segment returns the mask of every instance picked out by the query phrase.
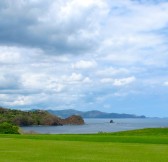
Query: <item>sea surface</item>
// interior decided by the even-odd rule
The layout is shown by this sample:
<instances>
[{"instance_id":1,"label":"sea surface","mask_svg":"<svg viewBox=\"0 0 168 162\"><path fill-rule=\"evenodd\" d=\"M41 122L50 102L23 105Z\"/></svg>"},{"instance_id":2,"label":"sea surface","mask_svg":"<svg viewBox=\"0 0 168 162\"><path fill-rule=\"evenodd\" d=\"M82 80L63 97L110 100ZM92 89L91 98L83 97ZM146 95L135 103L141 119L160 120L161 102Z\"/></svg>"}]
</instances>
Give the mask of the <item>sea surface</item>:
<instances>
[{"instance_id":1,"label":"sea surface","mask_svg":"<svg viewBox=\"0 0 168 162\"><path fill-rule=\"evenodd\" d=\"M143 128L147 128L168 127L168 118L162 118L164 119L158 118L146 118L142 119L113 119L114 123L110 123L110 120L112 119L84 119L85 123L84 125L74 125L54 126L32 126L22 127L23 130L26 131L30 132L31 131L43 134L86 134L104 132L114 132L128 130L138 129Z\"/></svg>"}]
</instances>

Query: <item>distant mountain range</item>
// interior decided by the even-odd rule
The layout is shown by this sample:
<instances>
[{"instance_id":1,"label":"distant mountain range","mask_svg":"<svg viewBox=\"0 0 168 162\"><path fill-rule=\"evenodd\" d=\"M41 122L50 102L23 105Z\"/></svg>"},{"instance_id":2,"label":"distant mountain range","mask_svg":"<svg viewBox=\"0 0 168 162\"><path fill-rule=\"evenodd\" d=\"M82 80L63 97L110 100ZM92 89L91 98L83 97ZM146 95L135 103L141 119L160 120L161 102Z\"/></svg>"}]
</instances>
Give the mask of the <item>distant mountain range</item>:
<instances>
[{"instance_id":1,"label":"distant mountain range","mask_svg":"<svg viewBox=\"0 0 168 162\"><path fill-rule=\"evenodd\" d=\"M79 115L84 118L147 118L144 115L140 116L139 116L132 114L126 114L112 113L108 113L95 110L83 112L84 111L79 111L71 109L66 109L68 110L46 110L49 112L52 114L53 114L62 118L66 118L72 115Z\"/></svg>"}]
</instances>

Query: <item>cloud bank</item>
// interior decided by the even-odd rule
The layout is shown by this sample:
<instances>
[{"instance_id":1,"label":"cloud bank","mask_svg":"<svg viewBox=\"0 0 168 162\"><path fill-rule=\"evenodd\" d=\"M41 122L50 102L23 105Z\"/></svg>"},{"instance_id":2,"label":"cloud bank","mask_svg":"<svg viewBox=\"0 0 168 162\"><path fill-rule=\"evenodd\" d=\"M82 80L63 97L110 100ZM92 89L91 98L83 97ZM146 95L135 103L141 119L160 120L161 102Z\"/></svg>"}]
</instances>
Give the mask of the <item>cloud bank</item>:
<instances>
[{"instance_id":1,"label":"cloud bank","mask_svg":"<svg viewBox=\"0 0 168 162\"><path fill-rule=\"evenodd\" d=\"M60 0L56 1L34 0L8 0L0 2L0 105L13 108L29 109L33 108L50 109L71 109L88 110L95 109L112 112L143 114L150 116L163 116L167 113L168 79L167 73L168 67L168 49L167 45L168 39L168 2L165 0L152 0L148 1L138 0L116 0L112 1L106 0L87 0L83 1L75 0Z\"/></svg>"}]
</instances>

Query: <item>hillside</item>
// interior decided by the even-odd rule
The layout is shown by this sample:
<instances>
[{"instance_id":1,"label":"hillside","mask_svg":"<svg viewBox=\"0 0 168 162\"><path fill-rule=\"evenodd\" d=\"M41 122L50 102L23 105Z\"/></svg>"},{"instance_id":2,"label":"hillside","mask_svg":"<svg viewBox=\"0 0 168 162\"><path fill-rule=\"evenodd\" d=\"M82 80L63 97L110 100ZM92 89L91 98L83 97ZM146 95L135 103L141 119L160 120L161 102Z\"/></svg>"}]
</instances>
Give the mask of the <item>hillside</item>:
<instances>
[{"instance_id":1,"label":"hillside","mask_svg":"<svg viewBox=\"0 0 168 162\"><path fill-rule=\"evenodd\" d=\"M25 111L8 109L0 107L0 123L6 122L11 123L15 125L22 126L39 125L54 125L54 126L71 124L75 125L79 125L84 124L84 119L83 121L82 117L75 115L68 117L64 119L63 119L48 112L47 111L39 110Z\"/></svg>"},{"instance_id":2,"label":"hillside","mask_svg":"<svg viewBox=\"0 0 168 162\"><path fill-rule=\"evenodd\" d=\"M141 115L143 116L139 116L132 114L124 114L112 113L108 113L95 110L83 112L84 111L79 111L71 109L66 109L68 110L48 110L48 112L50 112L52 114L56 115L60 117L65 118L72 115L79 115L84 118L145 118L145 116Z\"/></svg>"}]
</instances>

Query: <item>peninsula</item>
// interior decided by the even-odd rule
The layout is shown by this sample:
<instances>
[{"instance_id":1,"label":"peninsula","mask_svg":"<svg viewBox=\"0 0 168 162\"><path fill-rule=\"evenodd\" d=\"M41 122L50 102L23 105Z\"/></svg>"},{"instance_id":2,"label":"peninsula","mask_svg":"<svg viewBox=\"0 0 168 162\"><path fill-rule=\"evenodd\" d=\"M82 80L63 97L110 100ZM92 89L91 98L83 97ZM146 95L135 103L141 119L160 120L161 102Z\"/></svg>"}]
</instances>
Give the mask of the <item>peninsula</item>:
<instances>
[{"instance_id":1,"label":"peninsula","mask_svg":"<svg viewBox=\"0 0 168 162\"><path fill-rule=\"evenodd\" d=\"M72 115L63 119L46 111L42 110L37 110L25 111L9 109L4 108L0 107L0 123L7 122L15 125L22 126L40 125L58 126L61 125L80 125L84 124L84 121L82 117L78 115Z\"/></svg>"}]
</instances>

